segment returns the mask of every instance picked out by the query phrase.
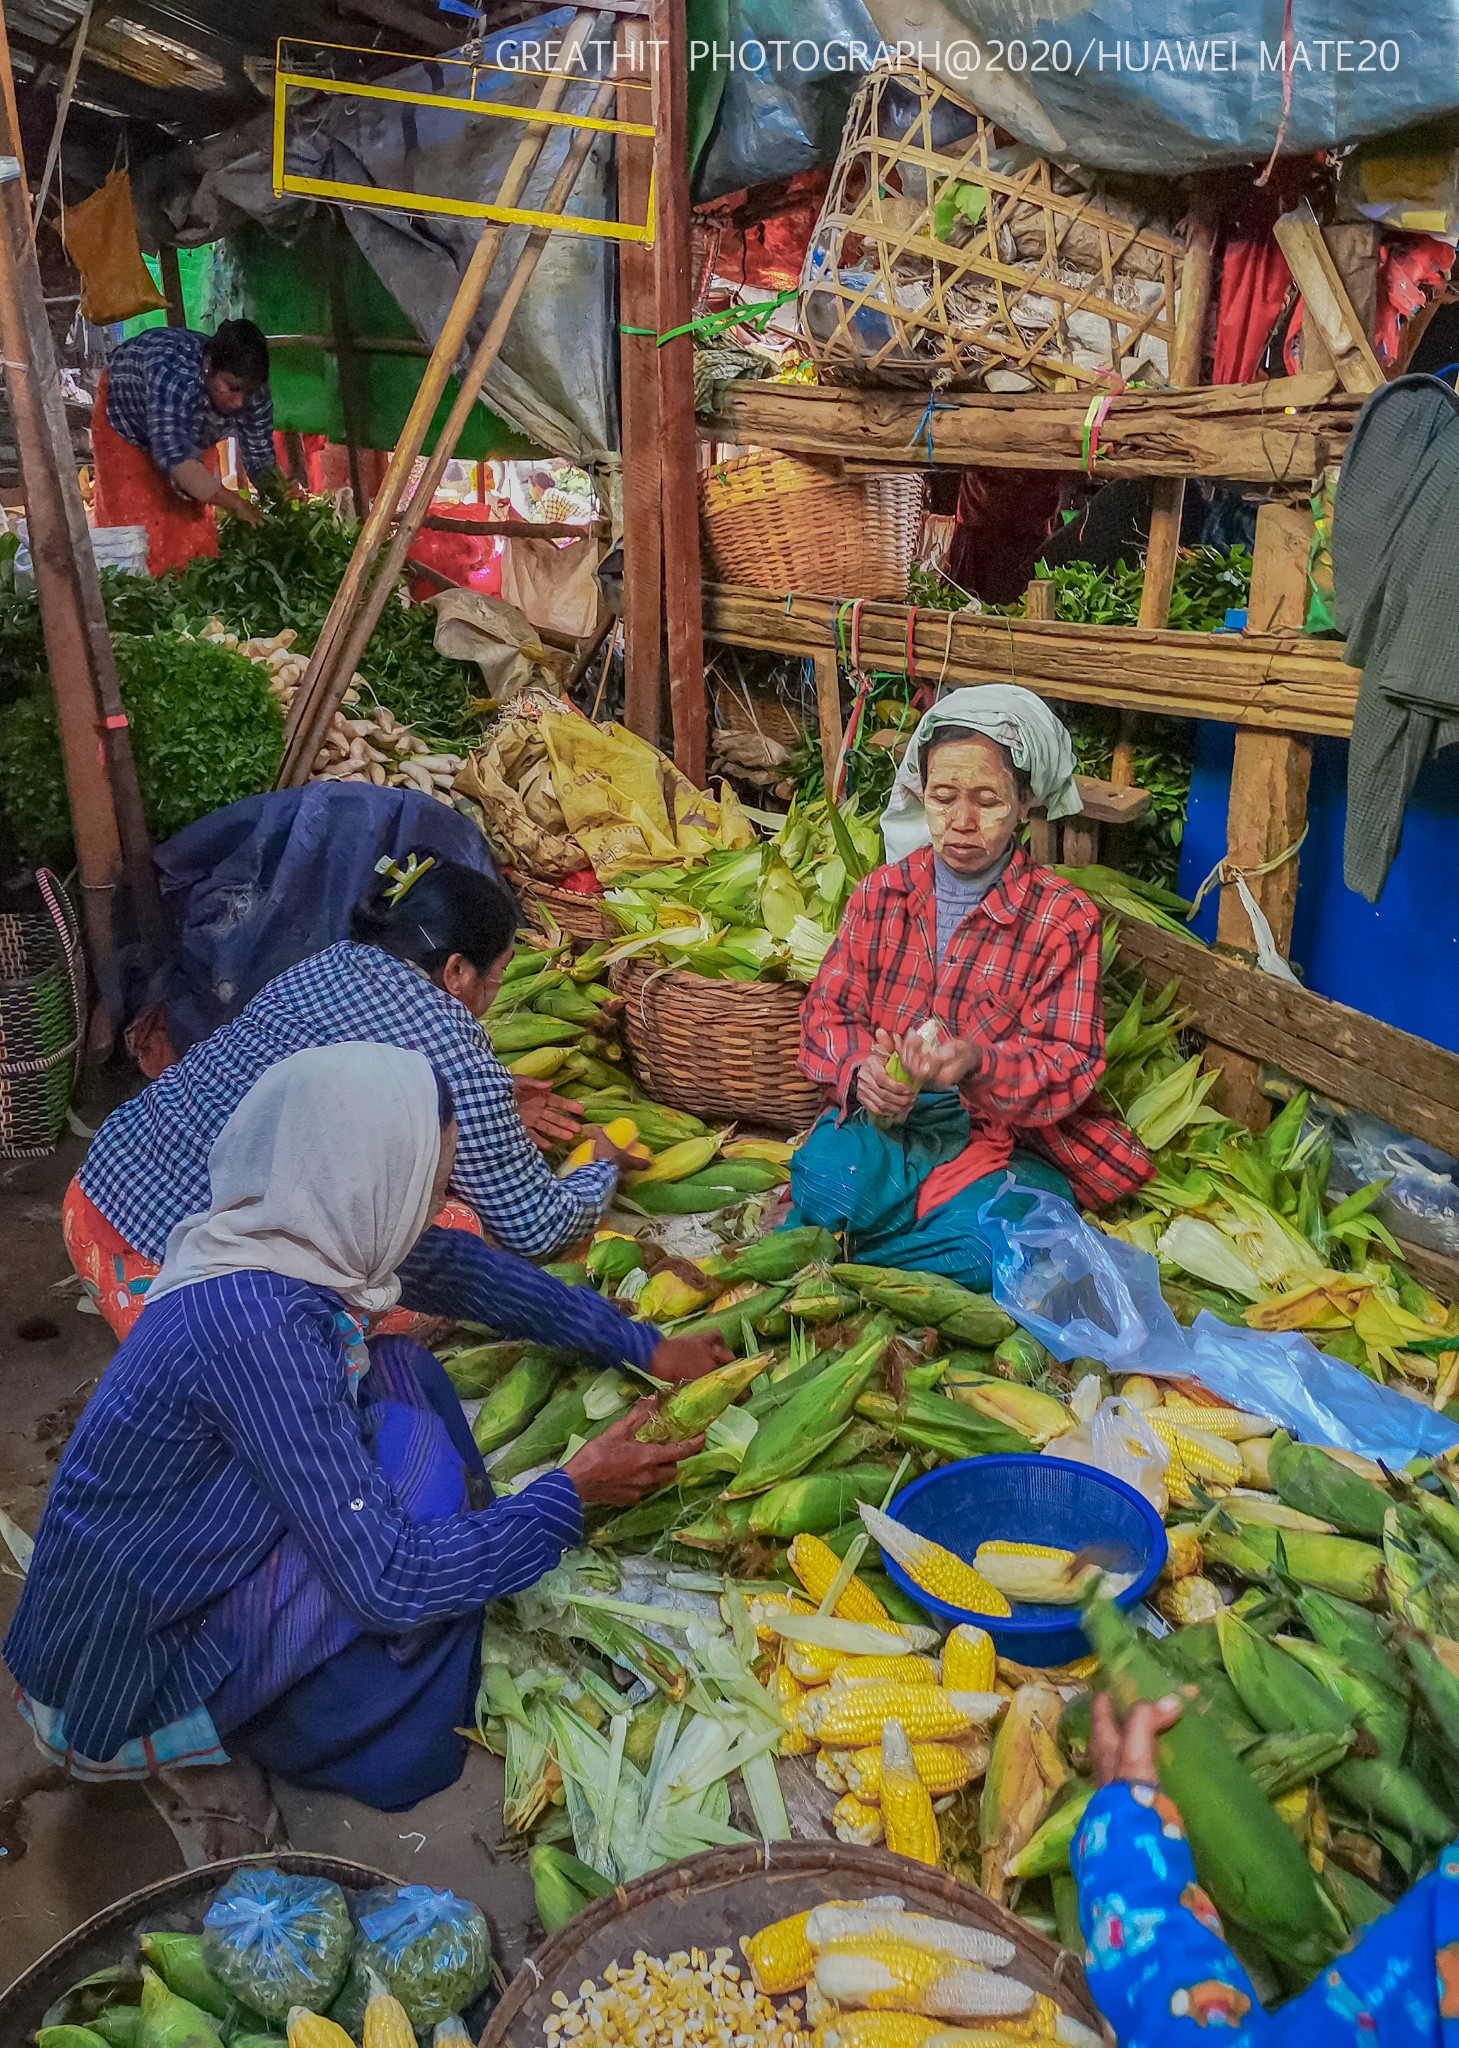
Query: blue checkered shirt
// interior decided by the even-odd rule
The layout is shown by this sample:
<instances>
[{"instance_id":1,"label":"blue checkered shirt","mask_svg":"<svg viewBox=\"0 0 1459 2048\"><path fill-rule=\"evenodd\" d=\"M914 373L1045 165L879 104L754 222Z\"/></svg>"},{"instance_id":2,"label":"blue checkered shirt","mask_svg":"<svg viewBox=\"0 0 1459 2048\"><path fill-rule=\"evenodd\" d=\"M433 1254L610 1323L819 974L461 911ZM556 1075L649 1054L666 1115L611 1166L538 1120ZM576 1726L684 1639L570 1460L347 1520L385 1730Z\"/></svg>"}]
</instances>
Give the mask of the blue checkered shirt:
<instances>
[{"instance_id":1,"label":"blue checkered shirt","mask_svg":"<svg viewBox=\"0 0 1459 2048\"><path fill-rule=\"evenodd\" d=\"M232 435L237 439L242 466L255 486L276 461L273 439L273 406L268 385L248 396L238 413L222 414L209 399L204 381L203 354L210 337L187 329L162 327L146 330L119 345L109 360L107 419L114 431L135 446L146 450L167 477L182 462L199 459L205 451Z\"/></svg>"},{"instance_id":2,"label":"blue checkered shirt","mask_svg":"<svg viewBox=\"0 0 1459 2048\"><path fill-rule=\"evenodd\" d=\"M511 1078L468 1011L415 968L374 947L343 942L301 962L266 985L234 1020L211 1035L103 1123L78 1176L83 1190L131 1246L160 1264L170 1232L182 1218L209 1208L208 1155L223 1126L256 1081L274 1064L303 1049L364 1039L422 1052L451 1086L460 1132L451 1190L473 1208L498 1245L529 1258L549 1258L597 1228L617 1183L614 1167L596 1162L557 1179L530 1139L516 1110Z\"/></svg>"}]
</instances>

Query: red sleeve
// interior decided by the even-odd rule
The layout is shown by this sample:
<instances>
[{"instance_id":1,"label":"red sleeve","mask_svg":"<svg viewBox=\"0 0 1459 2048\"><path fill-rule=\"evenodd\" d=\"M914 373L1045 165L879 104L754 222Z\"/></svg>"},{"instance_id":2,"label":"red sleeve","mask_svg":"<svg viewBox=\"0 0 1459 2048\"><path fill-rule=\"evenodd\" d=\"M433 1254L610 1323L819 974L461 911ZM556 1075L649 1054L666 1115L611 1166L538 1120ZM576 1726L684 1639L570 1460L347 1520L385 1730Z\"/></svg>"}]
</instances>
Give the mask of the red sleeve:
<instances>
[{"instance_id":1,"label":"red sleeve","mask_svg":"<svg viewBox=\"0 0 1459 2048\"><path fill-rule=\"evenodd\" d=\"M1050 1125L1064 1120L1089 1097L1104 1071L1104 1026L1100 981L1100 925L1097 911L1082 896L1061 892L1039 913L1028 934L1028 987L1011 1034L987 1050L983 1067L964 1085L963 1096L971 1110L995 1115L1017 1126Z\"/></svg>"},{"instance_id":2,"label":"red sleeve","mask_svg":"<svg viewBox=\"0 0 1459 2048\"><path fill-rule=\"evenodd\" d=\"M800 1067L809 1078L830 1091L845 1106L858 1064L874 1049L875 1035L871 1017L870 944L874 921L869 909L868 882L860 884L849 901L843 919L802 1006Z\"/></svg>"}]
</instances>

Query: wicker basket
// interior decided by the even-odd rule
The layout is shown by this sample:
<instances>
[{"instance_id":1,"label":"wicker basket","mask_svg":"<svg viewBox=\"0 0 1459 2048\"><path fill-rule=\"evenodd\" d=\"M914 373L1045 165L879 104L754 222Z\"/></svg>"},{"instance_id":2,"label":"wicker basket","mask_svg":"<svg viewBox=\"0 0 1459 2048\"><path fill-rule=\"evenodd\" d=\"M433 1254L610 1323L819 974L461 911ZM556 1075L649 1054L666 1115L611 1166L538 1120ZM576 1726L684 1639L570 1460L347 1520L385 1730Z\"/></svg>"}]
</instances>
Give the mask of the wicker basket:
<instances>
[{"instance_id":1,"label":"wicker basket","mask_svg":"<svg viewBox=\"0 0 1459 2048\"><path fill-rule=\"evenodd\" d=\"M651 1098L709 1119L740 1119L769 1130L790 1133L811 1125L823 1107L820 1091L799 1072L799 1012L807 990L799 984L721 981L628 959L610 969L610 986L625 999L624 1026L630 1061L638 1083Z\"/></svg>"},{"instance_id":2,"label":"wicker basket","mask_svg":"<svg viewBox=\"0 0 1459 2048\"><path fill-rule=\"evenodd\" d=\"M569 890L508 870L508 876L529 918L545 928L542 921L548 917L574 938L589 943L622 936L619 927L598 909L594 897Z\"/></svg>"},{"instance_id":3,"label":"wicker basket","mask_svg":"<svg viewBox=\"0 0 1459 2048\"><path fill-rule=\"evenodd\" d=\"M760 451L728 460L700 474L702 535L709 572L720 582L782 594L798 592L831 596L904 599L920 533L924 496L923 478L910 472L848 476L839 469L796 457Z\"/></svg>"},{"instance_id":4,"label":"wicker basket","mask_svg":"<svg viewBox=\"0 0 1459 2048\"><path fill-rule=\"evenodd\" d=\"M80 943L69 904L55 875L38 869L35 880L43 908L0 913L0 1158L44 1157L53 1150L65 1128L77 1068L85 1008L85 979Z\"/></svg>"},{"instance_id":5,"label":"wicker basket","mask_svg":"<svg viewBox=\"0 0 1459 2048\"><path fill-rule=\"evenodd\" d=\"M1153 385L1167 381L1176 320L1179 243L1140 209L1082 186L1046 158L1004 134L933 75L909 65L874 70L853 99L833 177L801 273L800 322L812 355L823 370L850 380L928 385L1004 372L993 388L1097 386L1137 371Z\"/></svg>"}]
</instances>

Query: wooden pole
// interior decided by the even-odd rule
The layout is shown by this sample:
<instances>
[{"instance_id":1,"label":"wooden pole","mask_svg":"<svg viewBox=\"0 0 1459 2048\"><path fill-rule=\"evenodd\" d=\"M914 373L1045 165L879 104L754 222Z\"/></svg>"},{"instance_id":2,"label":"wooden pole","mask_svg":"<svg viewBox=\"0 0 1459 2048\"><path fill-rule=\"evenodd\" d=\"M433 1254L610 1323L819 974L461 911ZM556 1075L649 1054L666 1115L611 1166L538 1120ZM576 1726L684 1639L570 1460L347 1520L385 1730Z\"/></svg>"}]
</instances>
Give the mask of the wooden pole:
<instances>
[{"instance_id":1,"label":"wooden pole","mask_svg":"<svg viewBox=\"0 0 1459 2048\"><path fill-rule=\"evenodd\" d=\"M166 303L166 325L175 328L186 328L187 321L178 250L174 245L162 244L159 249L158 262L162 288Z\"/></svg>"},{"instance_id":2,"label":"wooden pole","mask_svg":"<svg viewBox=\"0 0 1459 2048\"><path fill-rule=\"evenodd\" d=\"M664 575L659 418L658 316L655 257L651 246L624 243L619 247L620 420L624 573L623 586L625 722L632 731L657 746L662 736L664 624ZM648 217L654 164L653 140L620 135L616 140L619 218L638 221ZM618 24L616 43L618 76L652 84L648 21L627 19ZM627 88L619 94L618 118L640 121L651 94Z\"/></svg>"},{"instance_id":3,"label":"wooden pole","mask_svg":"<svg viewBox=\"0 0 1459 2048\"><path fill-rule=\"evenodd\" d=\"M1212 293L1214 270L1214 234L1210 220L1193 214L1182 270L1180 299L1169 367L1169 383L1180 388L1200 385L1204 331ZM1179 547L1186 485L1184 478L1163 478L1154 483L1150 529L1138 623L1140 627L1159 631L1167 625ZM1137 730L1131 715L1122 713L1110 777L1118 787L1134 783L1134 758Z\"/></svg>"},{"instance_id":4,"label":"wooden pole","mask_svg":"<svg viewBox=\"0 0 1459 2048\"><path fill-rule=\"evenodd\" d=\"M662 508L666 625L671 718L676 765L697 786L703 787L707 766L707 726L694 381L694 340L687 334L658 347ZM657 53L655 138L656 228L654 252L660 334L682 327L694 316L687 80L688 50L685 0L652 0L651 20Z\"/></svg>"},{"instance_id":5,"label":"wooden pole","mask_svg":"<svg viewBox=\"0 0 1459 2048\"><path fill-rule=\"evenodd\" d=\"M355 516L363 520L370 509L361 461L366 422L361 361L354 344L347 303L345 239L349 236L341 216L329 215L321 223L320 251L326 284L344 435Z\"/></svg>"},{"instance_id":6,"label":"wooden pole","mask_svg":"<svg viewBox=\"0 0 1459 2048\"><path fill-rule=\"evenodd\" d=\"M322 677L336 664L335 657L394 519L508 232L504 227L488 225L481 234L426 366L406 421L296 695L287 729L286 768L302 724L312 717L312 705ZM546 75L539 102L544 111L557 111L570 86L581 77L582 51L596 29L597 13L585 10L576 15L562 37L558 66ZM502 206L517 206L552 129L529 124L502 178L495 202Z\"/></svg>"},{"instance_id":7,"label":"wooden pole","mask_svg":"<svg viewBox=\"0 0 1459 2048\"><path fill-rule=\"evenodd\" d=\"M36 254L4 21L0 13L0 157L15 159L16 171L0 187L0 344L17 440L43 631L56 702L69 800L77 849L84 929L102 1002L92 1024L92 1045L108 1043L125 999L122 950L135 948L134 965L144 976L157 959L164 926L107 622L61 396L60 377Z\"/></svg>"},{"instance_id":8,"label":"wooden pole","mask_svg":"<svg viewBox=\"0 0 1459 2048\"><path fill-rule=\"evenodd\" d=\"M305 720L297 721L288 743L277 786L299 786L306 780L320 745L408 556L488 372L498 356L527 287L547 245L551 231L538 228L529 234L505 291L459 385L458 391L415 492L400 513L388 547L358 605L351 624L338 645L329 673L318 683ZM566 204L594 142L596 130L577 129L545 202L544 211L560 214ZM592 114L598 118L611 103L616 88L610 83L600 87L592 103Z\"/></svg>"},{"instance_id":9,"label":"wooden pole","mask_svg":"<svg viewBox=\"0 0 1459 2048\"><path fill-rule=\"evenodd\" d=\"M833 788L844 735L841 713L839 664L834 651L813 656L821 753L826 791L829 795Z\"/></svg>"}]
</instances>

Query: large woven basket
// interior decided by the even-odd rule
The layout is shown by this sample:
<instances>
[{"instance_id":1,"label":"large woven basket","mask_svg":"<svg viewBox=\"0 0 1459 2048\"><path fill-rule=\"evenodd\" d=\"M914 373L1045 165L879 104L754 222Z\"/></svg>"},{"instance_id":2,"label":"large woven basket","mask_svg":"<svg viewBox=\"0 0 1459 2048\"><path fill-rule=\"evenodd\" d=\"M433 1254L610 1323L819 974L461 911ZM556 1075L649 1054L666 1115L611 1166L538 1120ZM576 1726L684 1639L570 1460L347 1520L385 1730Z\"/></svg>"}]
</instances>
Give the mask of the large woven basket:
<instances>
[{"instance_id":1,"label":"large woven basket","mask_svg":"<svg viewBox=\"0 0 1459 2048\"><path fill-rule=\"evenodd\" d=\"M798 593L904 600L920 534L924 497L923 479L912 473L848 475L839 467L766 451L733 458L700 473L702 535L708 568L717 581L781 594Z\"/></svg>"},{"instance_id":2,"label":"large woven basket","mask_svg":"<svg viewBox=\"0 0 1459 2048\"><path fill-rule=\"evenodd\" d=\"M553 921L571 936L587 943L622 936L620 928L601 911L594 896L560 888L510 870L509 877L528 918L545 931L550 928L545 920Z\"/></svg>"},{"instance_id":3,"label":"large woven basket","mask_svg":"<svg viewBox=\"0 0 1459 2048\"><path fill-rule=\"evenodd\" d=\"M53 1150L65 1128L76 1072L85 1012L85 975L79 938L70 906L56 877L44 869L36 872L39 906L0 914L0 1158L43 1157Z\"/></svg>"},{"instance_id":4,"label":"large woven basket","mask_svg":"<svg viewBox=\"0 0 1459 2048\"><path fill-rule=\"evenodd\" d=\"M1149 203L1086 189L1048 159L1006 135L933 75L908 64L873 70L853 99L838 159L802 271L799 321L816 364L836 377L927 386L1002 372L993 389L1108 385L1113 374L1166 382L1175 330L1180 244L1150 216Z\"/></svg>"},{"instance_id":5,"label":"large woven basket","mask_svg":"<svg viewBox=\"0 0 1459 2048\"><path fill-rule=\"evenodd\" d=\"M800 984L721 981L628 959L610 969L610 985L626 1000L623 1021L630 1061L638 1083L651 1098L711 1120L729 1118L788 1134L813 1123L822 1106L820 1091L799 1071L799 1013L806 991Z\"/></svg>"}]
</instances>

